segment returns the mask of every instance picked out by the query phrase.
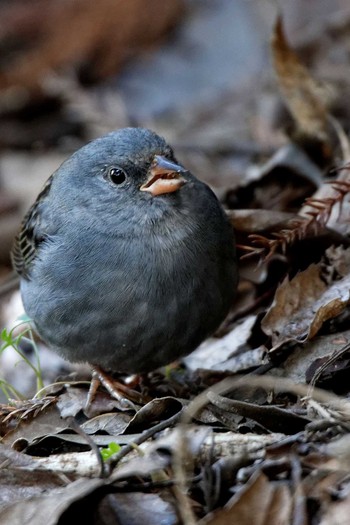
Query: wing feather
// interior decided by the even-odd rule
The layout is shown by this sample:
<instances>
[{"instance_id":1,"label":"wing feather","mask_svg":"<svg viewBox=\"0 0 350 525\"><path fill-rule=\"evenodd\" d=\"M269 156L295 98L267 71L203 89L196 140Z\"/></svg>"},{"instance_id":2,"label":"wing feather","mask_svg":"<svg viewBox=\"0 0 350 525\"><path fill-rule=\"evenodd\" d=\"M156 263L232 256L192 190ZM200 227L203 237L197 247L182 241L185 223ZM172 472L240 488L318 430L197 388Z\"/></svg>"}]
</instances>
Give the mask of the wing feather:
<instances>
[{"instance_id":1,"label":"wing feather","mask_svg":"<svg viewBox=\"0 0 350 525\"><path fill-rule=\"evenodd\" d=\"M45 233L43 233L41 226L41 217L40 208L43 201L48 196L52 182L53 174L47 181L38 196L36 200L29 210L24 218L19 231L15 238L11 253L12 264L16 272L22 277L29 279L30 268L37 254L37 251L40 245L45 239Z\"/></svg>"}]
</instances>

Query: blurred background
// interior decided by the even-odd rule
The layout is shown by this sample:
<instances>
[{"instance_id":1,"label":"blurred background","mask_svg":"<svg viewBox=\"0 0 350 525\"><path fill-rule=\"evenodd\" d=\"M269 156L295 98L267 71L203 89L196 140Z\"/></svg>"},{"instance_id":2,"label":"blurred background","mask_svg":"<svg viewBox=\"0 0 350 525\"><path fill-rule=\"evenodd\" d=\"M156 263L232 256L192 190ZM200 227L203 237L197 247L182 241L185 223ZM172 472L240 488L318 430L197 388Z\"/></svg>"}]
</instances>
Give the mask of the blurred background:
<instances>
[{"instance_id":1,"label":"blurred background","mask_svg":"<svg viewBox=\"0 0 350 525\"><path fill-rule=\"evenodd\" d=\"M252 167L262 165L289 140L291 117L279 92L270 54L270 42L273 25L278 14L282 15L288 39L304 63L315 76L331 86L333 109L346 131L349 127L349 114L350 6L348 0L283 0L279 2L263 0L121 0L1 0L0 5L0 278L6 276L10 268L9 249L22 217L48 177L68 155L88 141L115 128L130 126L147 126L164 135L173 146L179 159L200 178L208 182L227 205L233 208L245 207L235 195L230 199L226 197L252 173ZM6 324L18 307L8 310L9 301L18 301L11 296L5 303L6 313L2 312L2 323Z\"/></svg>"}]
</instances>

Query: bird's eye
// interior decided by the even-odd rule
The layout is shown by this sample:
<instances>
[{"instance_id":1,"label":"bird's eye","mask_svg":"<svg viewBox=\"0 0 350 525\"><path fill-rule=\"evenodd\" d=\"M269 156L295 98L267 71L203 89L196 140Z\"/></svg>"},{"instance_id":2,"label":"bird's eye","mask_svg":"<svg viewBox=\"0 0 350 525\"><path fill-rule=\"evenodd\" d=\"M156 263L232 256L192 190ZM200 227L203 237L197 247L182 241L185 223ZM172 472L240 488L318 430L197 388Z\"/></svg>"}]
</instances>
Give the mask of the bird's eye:
<instances>
[{"instance_id":1,"label":"bird's eye","mask_svg":"<svg viewBox=\"0 0 350 525\"><path fill-rule=\"evenodd\" d=\"M126 175L124 171L120 168L115 168L115 167L109 169L107 175L109 180L114 184L119 185L123 183L126 179Z\"/></svg>"}]
</instances>

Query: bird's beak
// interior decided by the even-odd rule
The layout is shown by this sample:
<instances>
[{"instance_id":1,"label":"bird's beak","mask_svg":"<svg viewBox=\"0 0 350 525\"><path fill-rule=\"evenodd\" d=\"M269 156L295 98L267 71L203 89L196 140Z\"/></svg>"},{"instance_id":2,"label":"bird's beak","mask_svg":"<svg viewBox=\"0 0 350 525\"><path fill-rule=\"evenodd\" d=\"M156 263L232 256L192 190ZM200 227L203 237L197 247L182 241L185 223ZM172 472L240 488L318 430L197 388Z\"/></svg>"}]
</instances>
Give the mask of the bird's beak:
<instances>
[{"instance_id":1,"label":"bird's beak","mask_svg":"<svg viewBox=\"0 0 350 525\"><path fill-rule=\"evenodd\" d=\"M154 196L175 192L186 183L186 180L180 175L186 171L183 167L159 155L155 155L149 171L149 175L146 182L140 187L140 190L149 192Z\"/></svg>"}]
</instances>

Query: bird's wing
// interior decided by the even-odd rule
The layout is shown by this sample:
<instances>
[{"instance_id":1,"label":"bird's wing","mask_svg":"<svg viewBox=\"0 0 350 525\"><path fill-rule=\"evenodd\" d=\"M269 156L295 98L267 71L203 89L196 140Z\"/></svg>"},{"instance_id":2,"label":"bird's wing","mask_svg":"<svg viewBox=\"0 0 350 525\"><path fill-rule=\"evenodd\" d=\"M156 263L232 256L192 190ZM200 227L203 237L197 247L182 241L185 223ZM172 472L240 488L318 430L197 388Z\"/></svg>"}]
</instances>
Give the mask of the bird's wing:
<instances>
[{"instance_id":1,"label":"bird's wing","mask_svg":"<svg viewBox=\"0 0 350 525\"><path fill-rule=\"evenodd\" d=\"M52 183L53 175L52 175L45 184L42 190L24 218L20 230L15 238L11 253L12 264L15 270L21 277L28 278L31 265L36 256L39 245L46 239L45 229L42 223L42 216L40 210L42 204L49 192Z\"/></svg>"}]
</instances>

